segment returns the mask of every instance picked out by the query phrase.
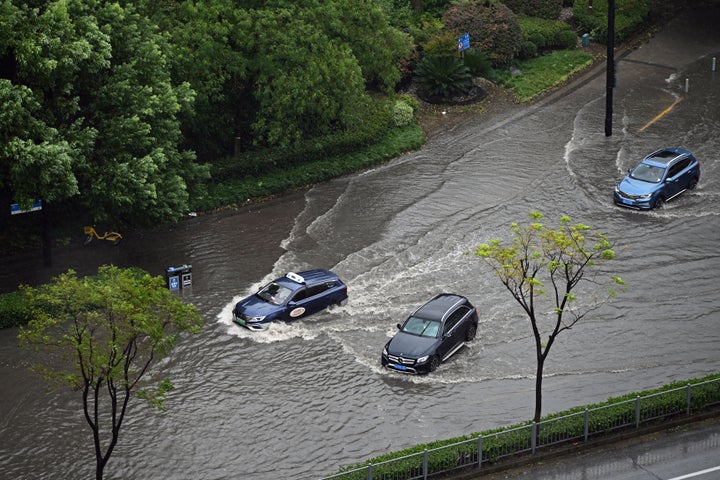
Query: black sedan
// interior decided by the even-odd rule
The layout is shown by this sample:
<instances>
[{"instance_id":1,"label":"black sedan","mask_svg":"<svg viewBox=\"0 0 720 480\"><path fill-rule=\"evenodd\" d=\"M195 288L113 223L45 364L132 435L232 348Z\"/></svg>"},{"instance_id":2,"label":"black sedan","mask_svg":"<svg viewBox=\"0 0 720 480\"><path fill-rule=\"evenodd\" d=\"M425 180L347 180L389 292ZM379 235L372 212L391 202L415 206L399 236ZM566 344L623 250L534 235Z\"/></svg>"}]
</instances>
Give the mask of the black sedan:
<instances>
[{"instance_id":1,"label":"black sedan","mask_svg":"<svg viewBox=\"0 0 720 480\"><path fill-rule=\"evenodd\" d=\"M474 339L477 331L478 323L477 309L464 296L448 293L444 293L436 296L412 313L403 324L398 324L399 331L384 347L381 358L382 366L405 373L419 374L432 372L444 361L458 351L468 342Z\"/></svg>"}]
</instances>

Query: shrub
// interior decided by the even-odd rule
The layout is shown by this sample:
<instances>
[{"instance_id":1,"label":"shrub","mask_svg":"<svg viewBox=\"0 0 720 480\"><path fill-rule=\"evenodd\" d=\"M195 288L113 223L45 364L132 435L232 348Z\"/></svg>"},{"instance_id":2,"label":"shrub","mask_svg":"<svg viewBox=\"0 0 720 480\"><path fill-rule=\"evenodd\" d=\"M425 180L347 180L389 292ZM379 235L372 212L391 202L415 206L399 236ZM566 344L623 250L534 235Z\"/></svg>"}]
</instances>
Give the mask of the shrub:
<instances>
[{"instance_id":1,"label":"shrub","mask_svg":"<svg viewBox=\"0 0 720 480\"><path fill-rule=\"evenodd\" d=\"M512 11L518 15L524 15L546 19L553 20L557 19L563 6L563 0L503 0L504 4L509 7Z\"/></svg>"},{"instance_id":2,"label":"shrub","mask_svg":"<svg viewBox=\"0 0 720 480\"><path fill-rule=\"evenodd\" d=\"M0 328L5 328L24 325L30 320L29 312L25 305L22 294L20 291L13 292L4 294L0 294Z\"/></svg>"},{"instance_id":3,"label":"shrub","mask_svg":"<svg viewBox=\"0 0 720 480\"><path fill-rule=\"evenodd\" d=\"M463 52L462 60L465 65L473 76L479 77L487 76L492 70L492 63L488 54L484 52L472 48Z\"/></svg>"},{"instance_id":4,"label":"shrub","mask_svg":"<svg viewBox=\"0 0 720 480\"><path fill-rule=\"evenodd\" d=\"M447 10L442 18L445 28L458 36L466 33L470 34L471 47L488 53L494 66L509 64L519 51L522 40L522 34L517 16L508 7L496 0L487 0L482 2L463 3L454 5Z\"/></svg>"},{"instance_id":5,"label":"shrub","mask_svg":"<svg viewBox=\"0 0 720 480\"><path fill-rule=\"evenodd\" d=\"M557 48L564 49L573 49L577 47L577 36L574 31L570 30L563 30L556 35L554 43Z\"/></svg>"},{"instance_id":6,"label":"shrub","mask_svg":"<svg viewBox=\"0 0 720 480\"><path fill-rule=\"evenodd\" d=\"M414 112L412 107L402 100L397 100L394 105L393 110L393 124L397 127L402 127L410 124L414 119Z\"/></svg>"},{"instance_id":7,"label":"shrub","mask_svg":"<svg viewBox=\"0 0 720 480\"><path fill-rule=\"evenodd\" d=\"M416 72L416 79L419 93L431 99L447 100L455 96L464 94L470 91L472 87L472 76L468 69L460 58L456 56L424 56L418 65Z\"/></svg>"},{"instance_id":8,"label":"shrub","mask_svg":"<svg viewBox=\"0 0 720 480\"><path fill-rule=\"evenodd\" d=\"M458 43L457 36L451 32L442 32L432 36L424 46L423 51L424 55L445 56L449 56L457 53L458 49Z\"/></svg>"},{"instance_id":9,"label":"shrub","mask_svg":"<svg viewBox=\"0 0 720 480\"><path fill-rule=\"evenodd\" d=\"M521 44L521 48L519 53L519 57L526 60L537 56L538 49L535 43L531 41L525 41Z\"/></svg>"},{"instance_id":10,"label":"shrub","mask_svg":"<svg viewBox=\"0 0 720 480\"><path fill-rule=\"evenodd\" d=\"M525 16L519 16L518 19L524 40L531 41L536 45L538 49L551 48L568 48L565 43L571 34L573 38L573 48L576 43L576 35L571 26L568 24L559 20L548 20Z\"/></svg>"},{"instance_id":11,"label":"shrub","mask_svg":"<svg viewBox=\"0 0 720 480\"><path fill-rule=\"evenodd\" d=\"M621 41L636 31L646 23L650 13L650 0L617 0L615 11L615 42ZM574 16L583 31L589 32L595 41L602 43L607 42L608 5L607 0L592 0L592 10L589 9L589 0L576 0L573 9Z\"/></svg>"}]
</instances>

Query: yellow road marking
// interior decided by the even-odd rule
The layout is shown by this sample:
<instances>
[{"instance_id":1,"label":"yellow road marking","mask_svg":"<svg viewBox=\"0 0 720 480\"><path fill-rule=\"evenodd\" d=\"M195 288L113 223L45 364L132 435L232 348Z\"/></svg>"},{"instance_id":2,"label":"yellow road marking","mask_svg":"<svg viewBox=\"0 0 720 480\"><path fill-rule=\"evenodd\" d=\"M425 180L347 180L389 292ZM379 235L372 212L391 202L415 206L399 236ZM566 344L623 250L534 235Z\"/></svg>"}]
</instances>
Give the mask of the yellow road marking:
<instances>
[{"instance_id":1,"label":"yellow road marking","mask_svg":"<svg viewBox=\"0 0 720 480\"><path fill-rule=\"evenodd\" d=\"M683 97L680 97L668 107L643 126L639 131L641 132L657 121L673 109L677 104L683 100Z\"/></svg>"}]
</instances>

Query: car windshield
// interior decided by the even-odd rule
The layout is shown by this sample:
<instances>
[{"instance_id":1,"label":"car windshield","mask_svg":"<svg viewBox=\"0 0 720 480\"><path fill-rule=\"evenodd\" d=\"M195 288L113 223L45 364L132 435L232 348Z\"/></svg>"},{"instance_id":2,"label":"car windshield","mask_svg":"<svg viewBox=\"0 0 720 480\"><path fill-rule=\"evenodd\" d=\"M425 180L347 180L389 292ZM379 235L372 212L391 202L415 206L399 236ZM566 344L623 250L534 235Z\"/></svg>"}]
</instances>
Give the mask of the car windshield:
<instances>
[{"instance_id":1,"label":"car windshield","mask_svg":"<svg viewBox=\"0 0 720 480\"><path fill-rule=\"evenodd\" d=\"M440 329L440 322L436 321L412 316L405 323L402 328L403 332L425 337L436 337Z\"/></svg>"},{"instance_id":2,"label":"car windshield","mask_svg":"<svg viewBox=\"0 0 720 480\"><path fill-rule=\"evenodd\" d=\"M651 165L644 163L640 163L632 172L630 175L631 178L643 181L654 183L659 183L661 180L664 173L665 169L661 167Z\"/></svg>"},{"instance_id":3,"label":"car windshield","mask_svg":"<svg viewBox=\"0 0 720 480\"><path fill-rule=\"evenodd\" d=\"M288 298L292 291L286 287L273 282L267 285L260 290L257 294L258 296L267 301L276 305L282 305Z\"/></svg>"}]
</instances>

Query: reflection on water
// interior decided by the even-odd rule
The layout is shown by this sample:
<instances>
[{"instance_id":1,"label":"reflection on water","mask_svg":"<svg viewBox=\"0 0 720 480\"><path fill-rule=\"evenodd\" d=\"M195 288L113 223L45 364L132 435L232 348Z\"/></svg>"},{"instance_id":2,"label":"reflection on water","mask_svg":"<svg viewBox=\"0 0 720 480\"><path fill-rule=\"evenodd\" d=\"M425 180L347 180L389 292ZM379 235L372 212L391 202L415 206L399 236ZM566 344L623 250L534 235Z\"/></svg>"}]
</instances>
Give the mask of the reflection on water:
<instances>
[{"instance_id":1,"label":"reflection on water","mask_svg":"<svg viewBox=\"0 0 720 480\"><path fill-rule=\"evenodd\" d=\"M717 371L720 307L714 274L720 267L717 241L720 223L718 109L718 81L706 72L692 44L672 58L693 58L673 79L652 42L619 60L615 136L603 136L604 79L600 74L582 87L514 119L481 119L433 140L423 151L405 156L366 173L329 182L309 191L232 212L197 217L175 226L132 236L115 249L69 247L56 253L54 269L92 273L99 264L138 265L158 275L171 265L193 264L193 287L183 294L206 314L204 331L181 342L173 356L155 369L153 375L171 377L178 389L168 398L168 412L159 414L136 401L108 468L112 478L318 478L342 465L437 438L447 438L526 420L533 414L534 356L527 320L500 284L469 251L479 243L509 236L509 224L538 209L554 219L563 214L601 229L614 241L619 260L612 269L629 283L629 291L560 338L547 360L544 409L550 412ZM67 392L46 393L42 384L25 371L32 358L15 347L14 331L0 332L0 369L5 384L0 402L0 472L4 478L91 477L93 465L88 433L75 395ZM409 378L380 368L380 351L405 315L441 290L466 294L480 310L479 336L430 376ZM250 332L231 323L233 303L284 272L311 267L332 268L349 284L349 303L294 323L275 325L267 332ZM703 174L697 190L683 194L662 212L641 213L616 209L611 199L613 185L638 158L661 146L684 146L701 158ZM7 281L34 282L42 268L28 260L2 260ZM680 93L685 97L669 114L641 132L641 128ZM686 76L702 95L677 91ZM677 50L678 39L660 36L655 41L661 51L668 42ZM706 46L720 43L716 36L706 36Z\"/></svg>"}]
</instances>

